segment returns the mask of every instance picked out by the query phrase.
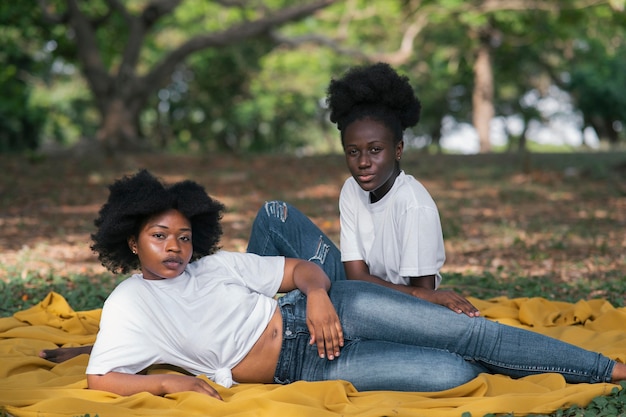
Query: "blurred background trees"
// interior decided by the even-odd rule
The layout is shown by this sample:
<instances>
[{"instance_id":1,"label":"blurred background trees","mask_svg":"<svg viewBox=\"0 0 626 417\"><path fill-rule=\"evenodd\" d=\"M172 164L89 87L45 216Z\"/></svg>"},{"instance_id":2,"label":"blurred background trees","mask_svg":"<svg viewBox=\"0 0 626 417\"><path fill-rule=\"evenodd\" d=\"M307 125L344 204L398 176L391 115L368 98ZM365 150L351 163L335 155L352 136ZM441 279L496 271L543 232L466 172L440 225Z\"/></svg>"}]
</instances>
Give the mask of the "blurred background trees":
<instances>
[{"instance_id":1,"label":"blurred background trees","mask_svg":"<svg viewBox=\"0 0 626 417\"><path fill-rule=\"evenodd\" d=\"M112 152L145 149L188 152L249 151L331 152L339 150L338 137L326 118L324 99L327 82L352 65L387 61L409 77L423 103L422 121L406 138L409 147L486 152L503 149L522 150L550 140L569 146L619 147L625 143L626 99L626 14L623 0L379 0L254 0L43 0L0 5L0 152L64 148L86 143Z\"/></svg>"}]
</instances>

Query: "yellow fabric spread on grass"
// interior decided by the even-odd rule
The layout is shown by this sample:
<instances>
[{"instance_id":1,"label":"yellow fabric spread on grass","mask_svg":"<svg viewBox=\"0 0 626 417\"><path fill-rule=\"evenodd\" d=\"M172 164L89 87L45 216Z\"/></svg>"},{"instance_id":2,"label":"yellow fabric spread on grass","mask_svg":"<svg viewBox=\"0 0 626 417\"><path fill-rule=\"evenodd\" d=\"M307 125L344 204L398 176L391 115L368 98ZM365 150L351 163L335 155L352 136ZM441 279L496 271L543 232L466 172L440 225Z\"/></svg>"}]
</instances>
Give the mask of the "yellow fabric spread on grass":
<instances>
[{"instance_id":1,"label":"yellow fabric spread on grass","mask_svg":"<svg viewBox=\"0 0 626 417\"><path fill-rule=\"evenodd\" d=\"M201 394L187 392L161 397L143 393L124 397L100 391L88 390L84 373L89 358L84 354L59 365L38 357L38 351L58 345L75 346L94 343L101 310L75 312L61 295L50 293L40 304L9 317L0 319L0 406L16 417L96 416L103 417L136 416L242 416L274 417L279 416L329 417L342 416L427 416L432 417L459 416L466 411L477 417L487 413L544 414L575 404L585 406L596 396L609 394L616 384L566 384L560 375L544 374L515 380L501 375L483 375L457 388L436 393L374 392L357 392L352 385L344 381L300 382L285 386L269 384L241 384L229 389L214 385L225 401L219 401ZM490 300L470 299L487 318L510 325L523 327L603 353L622 362L626 361L626 308L615 308L603 300L574 303L554 302L539 298L497 299Z\"/></svg>"}]
</instances>

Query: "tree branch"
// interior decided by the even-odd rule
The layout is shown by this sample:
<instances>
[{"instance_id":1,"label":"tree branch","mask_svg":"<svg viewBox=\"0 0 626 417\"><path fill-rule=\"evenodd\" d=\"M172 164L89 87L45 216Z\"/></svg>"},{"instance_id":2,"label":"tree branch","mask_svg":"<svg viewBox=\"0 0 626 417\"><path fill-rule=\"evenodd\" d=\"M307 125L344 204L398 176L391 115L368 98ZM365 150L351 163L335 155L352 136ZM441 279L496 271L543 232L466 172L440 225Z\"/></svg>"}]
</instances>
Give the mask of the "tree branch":
<instances>
[{"instance_id":1,"label":"tree branch","mask_svg":"<svg viewBox=\"0 0 626 417\"><path fill-rule=\"evenodd\" d=\"M382 61L394 65L400 65L407 62L414 53L414 42L417 37L429 22L427 13L423 13L418 15L413 23L408 26L404 33L400 46L397 51L367 54L358 49L342 47L339 41L320 35L311 35L287 38L275 31L271 31L270 36L278 43L295 48L305 44L310 43L322 46L327 47L339 54L352 56L365 61L374 62Z\"/></svg>"},{"instance_id":2,"label":"tree branch","mask_svg":"<svg viewBox=\"0 0 626 417\"><path fill-rule=\"evenodd\" d=\"M106 94L106 90L109 88L110 78L108 74L101 58L94 29L89 19L81 11L76 0L67 0L68 12L68 24L75 32L75 38L79 61L82 65L84 74L95 96Z\"/></svg>"},{"instance_id":3,"label":"tree branch","mask_svg":"<svg viewBox=\"0 0 626 417\"><path fill-rule=\"evenodd\" d=\"M407 29L404 34L399 48L396 52L375 54L372 56L372 60L377 61L383 61L393 65L399 65L407 62L414 53L413 47L415 39L428 23L428 19L426 14L421 14L416 19Z\"/></svg>"},{"instance_id":4,"label":"tree branch","mask_svg":"<svg viewBox=\"0 0 626 417\"><path fill-rule=\"evenodd\" d=\"M154 85L159 83L170 74L171 74L177 65L194 52L214 47L228 46L244 40L269 33L274 27L306 17L318 10L335 3L340 0L319 0L312 2L282 9L259 19L245 22L235 25L223 31L204 35L199 35L189 40L170 53L147 74L143 80L149 85Z\"/></svg>"},{"instance_id":5,"label":"tree branch","mask_svg":"<svg viewBox=\"0 0 626 417\"><path fill-rule=\"evenodd\" d=\"M269 34L272 39L278 44L284 45L292 48L296 48L305 44L313 44L323 46L328 48L339 54L347 55L355 57L358 59L369 60L368 56L359 50L355 49L342 47L339 42L331 38L320 35L314 34L296 37L286 37L275 31L271 31Z\"/></svg>"},{"instance_id":6,"label":"tree branch","mask_svg":"<svg viewBox=\"0 0 626 417\"><path fill-rule=\"evenodd\" d=\"M154 0L147 4L142 13L142 19L146 27L146 28L150 28L156 21L165 15L171 13L174 9L180 5L181 0Z\"/></svg>"}]
</instances>

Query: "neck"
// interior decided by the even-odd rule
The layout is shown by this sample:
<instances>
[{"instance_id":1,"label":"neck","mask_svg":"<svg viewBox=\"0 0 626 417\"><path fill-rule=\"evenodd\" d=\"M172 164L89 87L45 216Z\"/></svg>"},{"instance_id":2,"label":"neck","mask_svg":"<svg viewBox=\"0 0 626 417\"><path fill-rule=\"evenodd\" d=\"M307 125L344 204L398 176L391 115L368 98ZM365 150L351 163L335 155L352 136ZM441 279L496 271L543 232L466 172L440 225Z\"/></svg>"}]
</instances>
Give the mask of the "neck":
<instances>
[{"instance_id":1,"label":"neck","mask_svg":"<svg viewBox=\"0 0 626 417\"><path fill-rule=\"evenodd\" d=\"M370 199L370 203L374 203L380 200L390 191L394 184L396 179L401 172L398 165L396 165L396 169L386 182L379 188L373 191L371 191L369 195Z\"/></svg>"}]
</instances>

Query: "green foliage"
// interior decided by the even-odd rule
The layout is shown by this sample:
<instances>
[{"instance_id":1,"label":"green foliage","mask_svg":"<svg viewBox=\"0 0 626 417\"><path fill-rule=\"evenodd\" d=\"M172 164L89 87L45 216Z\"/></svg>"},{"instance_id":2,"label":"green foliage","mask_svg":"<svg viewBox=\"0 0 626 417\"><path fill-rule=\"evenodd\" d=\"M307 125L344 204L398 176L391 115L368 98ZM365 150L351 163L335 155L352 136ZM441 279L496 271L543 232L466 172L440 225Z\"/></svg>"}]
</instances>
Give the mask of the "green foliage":
<instances>
[{"instance_id":1,"label":"green foliage","mask_svg":"<svg viewBox=\"0 0 626 417\"><path fill-rule=\"evenodd\" d=\"M45 276L35 273L29 273L25 276L19 271L9 271L8 280L0 280L0 316L9 316L17 311L25 309L42 301L49 292L53 291L63 295L74 309L78 311L101 308L103 303L106 298L122 278L106 274L93 276L83 275L77 275L61 276L53 273Z\"/></svg>"},{"instance_id":2,"label":"green foliage","mask_svg":"<svg viewBox=\"0 0 626 417\"><path fill-rule=\"evenodd\" d=\"M529 414L528 417L617 417L626 415L626 382L620 382L620 388L614 388L609 395L597 397L590 402L585 408L575 405L567 409L562 409L548 415L542 414ZM505 414L500 417L512 417L516 414ZM471 417L471 413L464 413L462 417ZM487 414L483 417L495 417L495 414Z\"/></svg>"},{"instance_id":3,"label":"green foliage","mask_svg":"<svg viewBox=\"0 0 626 417\"><path fill-rule=\"evenodd\" d=\"M24 33L36 34L28 19L35 11L34 5L29 2L23 2L13 5L5 2L0 5L0 64L0 98L0 153L14 151L35 150L39 144L41 130L46 118L46 113L41 107L34 105L31 101L32 88L29 82L29 78L33 72L37 72L39 65L29 44L23 38Z\"/></svg>"},{"instance_id":4,"label":"green foliage","mask_svg":"<svg viewBox=\"0 0 626 417\"><path fill-rule=\"evenodd\" d=\"M173 81L168 87L160 91L158 99L151 112L156 129L150 136L161 135L161 144L176 149L245 150L254 142L263 137L262 125L268 118L263 116L263 110L253 98L249 85L260 70L260 59L273 46L268 39L256 39L233 46L207 50L195 55L174 74ZM165 135L161 132L172 132ZM145 130L150 133L149 126Z\"/></svg>"},{"instance_id":5,"label":"green foliage","mask_svg":"<svg viewBox=\"0 0 626 417\"><path fill-rule=\"evenodd\" d=\"M583 113L587 124L593 126L600 135L608 139L613 143L617 142L619 134L623 135L622 128L616 129L615 123L626 121L626 98L622 92L626 90L626 45L621 44L613 51L607 50L605 46L591 39L585 46L586 50L582 53L585 57L580 64L572 68L568 85L568 90L573 94L580 109Z\"/></svg>"},{"instance_id":6,"label":"green foliage","mask_svg":"<svg viewBox=\"0 0 626 417\"><path fill-rule=\"evenodd\" d=\"M504 2L491 2L489 8L463 0L379 1L356 0L340 2L298 22L283 26L276 32L299 46L278 45L267 37L197 53L180 63L168 85L154 87L160 92L147 99L141 118L141 132L152 146L176 151L228 149L238 151L265 151L302 149L326 152L337 149L320 103L329 79L350 66L375 59L390 60L411 79L423 104L422 120L413 133L419 140L412 145L439 144L444 116L458 123L472 123L473 62L478 42L489 33L495 82L496 116L518 116L526 128L531 121L545 123L538 110L519 101L529 90L544 95L552 82L574 93L576 107L584 114L584 122L615 143L624 140L625 104L620 92L624 90L624 30L626 19L622 0L613 0L582 8L574 2L555 1L550 9L509 10ZM82 137L93 138L99 126L105 95L119 87L99 88L82 80L74 32L61 25L47 25L36 2L4 3L0 7L0 84L0 153L9 149L32 149L43 143L72 144ZM251 6L226 6L221 2L186 0L137 39L142 49L135 69L138 75L147 73L192 36L216 32L259 17L264 9ZM93 21L96 52L91 58L102 61L103 81L117 77L124 54L128 54L129 36L136 36L119 10L110 9L107 1L80 2L80 10ZM408 56L394 55L403 43L408 30L418 30ZM266 0L262 5L269 10L300 3L292 0ZM61 15L68 7L65 0L49 0L50 10ZM140 13L146 2L126 2L129 14ZM523 133L510 142L524 149ZM308 36L313 42L300 42Z\"/></svg>"}]
</instances>

